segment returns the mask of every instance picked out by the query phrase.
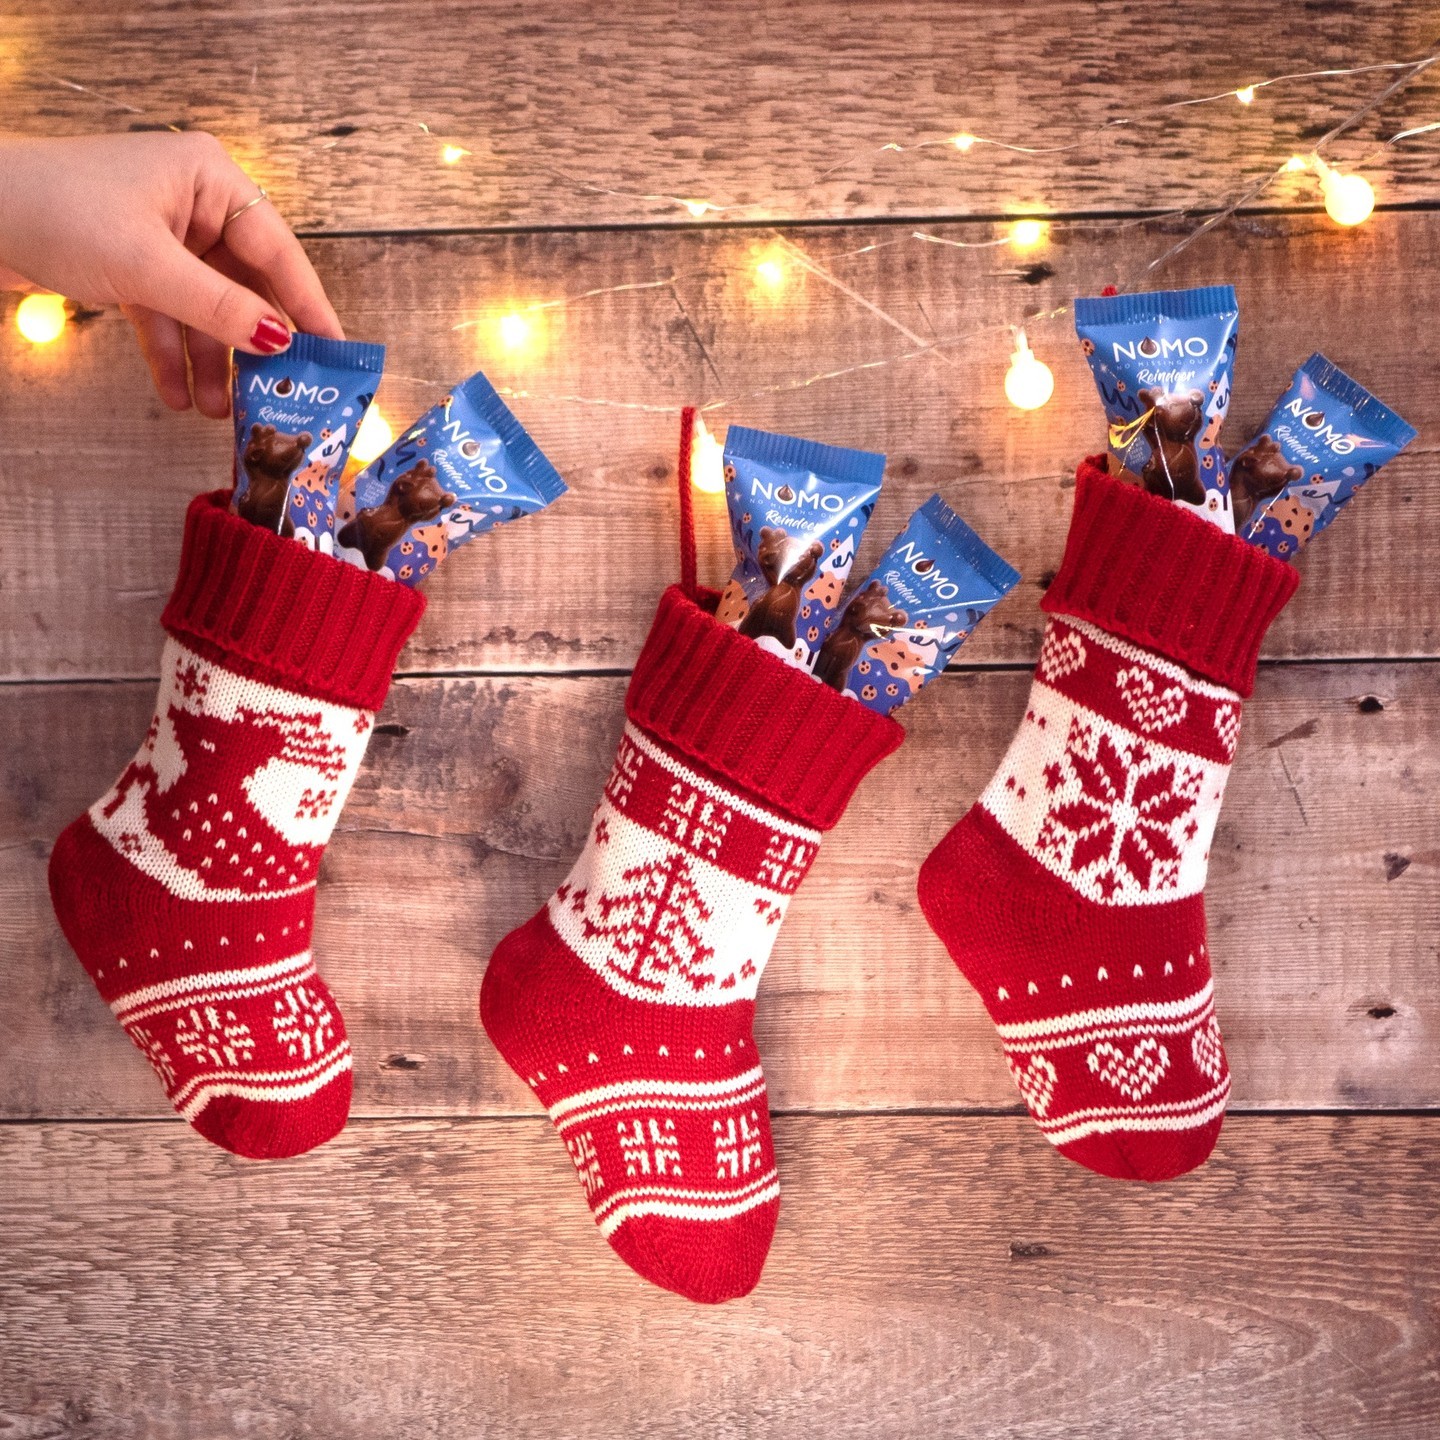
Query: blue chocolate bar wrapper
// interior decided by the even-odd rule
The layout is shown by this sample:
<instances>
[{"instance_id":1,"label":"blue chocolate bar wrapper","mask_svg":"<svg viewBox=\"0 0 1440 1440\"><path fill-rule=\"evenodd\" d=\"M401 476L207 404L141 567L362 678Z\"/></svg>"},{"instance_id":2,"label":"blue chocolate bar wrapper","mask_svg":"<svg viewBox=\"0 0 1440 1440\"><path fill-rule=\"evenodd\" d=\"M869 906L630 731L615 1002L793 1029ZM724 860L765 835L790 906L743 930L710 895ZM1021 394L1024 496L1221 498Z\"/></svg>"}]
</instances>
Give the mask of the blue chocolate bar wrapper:
<instances>
[{"instance_id":1,"label":"blue chocolate bar wrapper","mask_svg":"<svg viewBox=\"0 0 1440 1440\"><path fill-rule=\"evenodd\" d=\"M731 425L724 446L726 494L737 563L719 603L717 617L794 666L808 669L832 622L855 555L882 485L885 456Z\"/></svg>"},{"instance_id":2,"label":"blue chocolate bar wrapper","mask_svg":"<svg viewBox=\"0 0 1440 1440\"><path fill-rule=\"evenodd\" d=\"M1230 483L1242 539L1281 560L1290 561L1312 537L1327 527L1353 496L1374 474L1417 437L1415 429L1318 352L1301 365L1288 388L1276 403L1261 432L1230 463Z\"/></svg>"},{"instance_id":3,"label":"blue chocolate bar wrapper","mask_svg":"<svg viewBox=\"0 0 1440 1440\"><path fill-rule=\"evenodd\" d=\"M378 386L384 366L385 348L382 344L338 340L297 332L284 353L263 357L235 352L232 407L236 437L234 510L243 518L326 553L332 552L336 509L343 469L360 424Z\"/></svg>"},{"instance_id":4,"label":"blue chocolate bar wrapper","mask_svg":"<svg viewBox=\"0 0 1440 1440\"><path fill-rule=\"evenodd\" d=\"M1235 529L1220 431L1229 406L1238 324L1238 305L1232 285L1075 299L1075 327L1107 415L1112 470L1130 472L1150 492L1180 503L1232 533Z\"/></svg>"},{"instance_id":5,"label":"blue chocolate bar wrapper","mask_svg":"<svg viewBox=\"0 0 1440 1440\"><path fill-rule=\"evenodd\" d=\"M454 548L495 527L543 509L568 490L561 477L485 377L478 372L451 391L342 490L336 553L340 558L412 587L427 577Z\"/></svg>"},{"instance_id":6,"label":"blue chocolate bar wrapper","mask_svg":"<svg viewBox=\"0 0 1440 1440\"><path fill-rule=\"evenodd\" d=\"M961 518L935 494L916 512L864 583L857 589L816 657L815 676L880 714L889 714L947 666L952 656L987 613L1018 583L1020 573L989 548Z\"/></svg>"}]
</instances>

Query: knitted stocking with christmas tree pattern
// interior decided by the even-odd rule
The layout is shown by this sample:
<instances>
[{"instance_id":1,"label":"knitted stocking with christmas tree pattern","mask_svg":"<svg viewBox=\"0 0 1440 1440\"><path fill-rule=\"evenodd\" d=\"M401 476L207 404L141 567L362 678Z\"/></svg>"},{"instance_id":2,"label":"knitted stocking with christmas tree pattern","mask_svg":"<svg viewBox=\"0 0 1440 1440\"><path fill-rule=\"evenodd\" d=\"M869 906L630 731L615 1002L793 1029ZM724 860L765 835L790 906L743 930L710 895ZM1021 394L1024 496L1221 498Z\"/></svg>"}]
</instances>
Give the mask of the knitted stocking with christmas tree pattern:
<instances>
[{"instance_id":1,"label":"knitted stocking with christmas tree pattern","mask_svg":"<svg viewBox=\"0 0 1440 1440\"><path fill-rule=\"evenodd\" d=\"M196 497L187 515L179 577L161 620L166 632L156 709L140 749L110 789L58 837L48 868L53 904L66 938L131 1039L153 1066L176 1110L212 1142L250 1159L288 1156L310 1149L339 1132L348 1116L352 1060L340 1013L314 966L310 948L317 868L363 754L398 653L425 608L418 593L287 541L230 513L228 491Z\"/></svg>"},{"instance_id":2,"label":"knitted stocking with christmas tree pattern","mask_svg":"<svg viewBox=\"0 0 1440 1440\"><path fill-rule=\"evenodd\" d=\"M823 831L833 827L862 777L901 742L901 728L760 649L675 587L665 593L627 694L625 731L583 852L548 904L496 948L479 997L484 1027L504 1059L534 1090L563 1138L600 1231L629 1266L656 1284L705 1303L747 1294L759 1278L776 1222L779 1190L761 1066L751 1031L757 985L789 902L812 862Z\"/></svg>"},{"instance_id":3,"label":"knitted stocking with christmas tree pattern","mask_svg":"<svg viewBox=\"0 0 1440 1440\"><path fill-rule=\"evenodd\" d=\"M921 908L994 1020L1019 1091L1047 1139L1071 1159L1108 1176L1153 1180L1172 1178L1204 1162L1218 1135L1231 1082L1214 1010L1203 895L1210 847L1263 635L1299 583L1295 571L1180 507L1107 475L1098 461L1081 463L1064 561L1041 606L1050 616L1021 727L985 793L926 860L918 880Z\"/></svg>"}]
</instances>

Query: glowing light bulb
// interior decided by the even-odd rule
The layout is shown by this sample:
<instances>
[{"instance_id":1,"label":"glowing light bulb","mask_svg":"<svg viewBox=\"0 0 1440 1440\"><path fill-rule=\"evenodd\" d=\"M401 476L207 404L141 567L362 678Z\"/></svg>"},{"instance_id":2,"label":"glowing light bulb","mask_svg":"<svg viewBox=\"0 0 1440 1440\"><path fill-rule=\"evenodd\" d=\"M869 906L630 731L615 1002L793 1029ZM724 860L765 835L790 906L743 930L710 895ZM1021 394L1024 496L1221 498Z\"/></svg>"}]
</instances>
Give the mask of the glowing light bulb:
<instances>
[{"instance_id":1,"label":"glowing light bulb","mask_svg":"<svg viewBox=\"0 0 1440 1440\"><path fill-rule=\"evenodd\" d=\"M513 351L526 348L530 341L532 333L531 321L521 313L511 312L502 316L498 323L499 338L504 348Z\"/></svg>"},{"instance_id":2,"label":"glowing light bulb","mask_svg":"<svg viewBox=\"0 0 1440 1440\"><path fill-rule=\"evenodd\" d=\"M18 330L25 339L38 346L48 344L59 338L67 323L66 303L64 297L56 294L42 293L27 295L19 304L15 317Z\"/></svg>"},{"instance_id":3,"label":"glowing light bulb","mask_svg":"<svg viewBox=\"0 0 1440 1440\"><path fill-rule=\"evenodd\" d=\"M1322 176L1322 190L1326 211L1337 224L1348 227L1360 224L1371 215L1375 202L1374 192L1369 182L1359 175L1345 175L1332 170Z\"/></svg>"},{"instance_id":4,"label":"glowing light bulb","mask_svg":"<svg viewBox=\"0 0 1440 1440\"><path fill-rule=\"evenodd\" d=\"M1016 331L1016 345L1004 383L1005 393L1011 404L1022 410L1035 410L1047 403L1054 391L1054 379L1049 367L1039 360L1030 349L1024 331Z\"/></svg>"},{"instance_id":5,"label":"glowing light bulb","mask_svg":"<svg viewBox=\"0 0 1440 1440\"><path fill-rule=\"evenodd\" d=\"M952 143L956 149L963 153L969 152L977 142L978 137L967 132L963 132L953 137Z\"/></svg>"},{"instance_id":6,"label":"glowing light bulb","mask_svg":"<svg viewBox=\"0 0 1440 1440\"><path fill-rule=\"evenodd\" d=\"M786 279L784 267L777 259L766 259L756 263L756 272L757 278L764 287L772 291L777 291L783 288Z\"/></svg>"},{"instance_id":7,"label":"glowing light bulb","mask_svg":"<svg viewBox=\"0 0 1440 1440\"><path fill-rule=\"evenodd\" d=\"M681 200L684 207L693 218L703 217L712 207L707 201L692 199Z\"/></svg>"},{"instance_id":8,"label":"glowing light bulb","mask_svg":"<svg viewBox=\"0 0 1440 1440\"><path fill-rule=\"evenodd\" d=\"M447 165L453 165L472 152L464 148L453 144L445 144L441 151L441 161Z\"/></svg>"},{"instance_id":9,"label":"glowing light bulb","mask_svg":"<svg viewBox=\"0 0 1440 1440\"><path fill-rule=\"evenodd\" d=\"M1284 173L1295 173L1303 171L1309 168L1309 162L1306 157L1298 154L1290 156L1283 168Z\"/></svg>"},{"instance_id":10,"label":"glowing light bulb","mask_svg":"<svg viewBox=\"0 0 1440 1440\"><path fill-rule=\"evenodd\" d=\"M393 429L378 408L372 404L362 419L350 452L351 458L366 466L387 451L395 439Z\"/></svg>"},{"instance_id":11,"label":"glowing light bulb","mask_svg":"<svg viewBox=\"0 0 1440 1440\"><path fill-rule=\"evenodd\" d=\"M723 448L708 430L702 418L697 414L692 435L690 477L692 487L704 493L721 493L725 486Z\"/></svg>"},{"instance_id":12,"label":"glowing light bulb","mask_svg":"<svg viewBox=\"0 0 1440 1440\"><path fill-rule=\"evenodd\" d=\"M1256 95L1256 87L1251 85L1235 90L1235 96L1239 103L1247 106L1253 103Z\"/></svg>"},{"instance_id":13,"label":"glowing light bulb","mask_svg":"<svg viewBox=\"0 0 1440 1440\"><path fill-rule=\"evenodd\" d=\"M1011 228L1009 238L1013 247L1019 250L1031 249L1040 244L1046 237L1049 228L1044 222L1037 219L1026 218L1015 221Z\"/></svg>"}]
</instances>

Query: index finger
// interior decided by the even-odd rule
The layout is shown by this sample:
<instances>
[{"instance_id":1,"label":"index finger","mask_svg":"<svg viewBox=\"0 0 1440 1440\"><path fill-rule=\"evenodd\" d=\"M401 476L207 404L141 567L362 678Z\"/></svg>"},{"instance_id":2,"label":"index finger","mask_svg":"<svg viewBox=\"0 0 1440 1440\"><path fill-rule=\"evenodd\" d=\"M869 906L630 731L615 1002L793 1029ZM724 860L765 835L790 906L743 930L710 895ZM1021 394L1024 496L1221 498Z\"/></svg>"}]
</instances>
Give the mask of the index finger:
<instances>
[{"instance_id":1,"label":"index finger","mask_svg":"<svg viewBox=\"0 0 1440 1440\"><path fill-rule=\"evenodd\" d=\"M340 322L305 251L269 200L252 206L225 227L220 241L230 254L267 283L274 296L299 329L332 338L344 338Z\"/></svg>"}]
</instances>

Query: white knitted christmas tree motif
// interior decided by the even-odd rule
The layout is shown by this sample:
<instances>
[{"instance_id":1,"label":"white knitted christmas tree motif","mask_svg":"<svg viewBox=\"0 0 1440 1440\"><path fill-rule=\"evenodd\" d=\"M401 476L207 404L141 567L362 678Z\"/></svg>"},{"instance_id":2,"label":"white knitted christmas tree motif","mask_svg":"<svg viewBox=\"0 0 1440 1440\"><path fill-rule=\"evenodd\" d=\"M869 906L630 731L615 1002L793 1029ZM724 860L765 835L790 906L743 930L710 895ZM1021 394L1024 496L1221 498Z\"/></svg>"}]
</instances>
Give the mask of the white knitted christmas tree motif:
<instances>
[{"instance_id":1,"label":"white knitted christmas tree motif","mask_svg":"<svg viewBox=\"0 0 1440 1440\"><path fill-rule=\"evenodd\" d=\"M690 1006L721 1006L753 999L789 901L819 850L820 833L770 813L696 772L632 725L627 727L583 853L548 905L551 923L568 948L617 991L634 999Z\"/></svg>"}]
</instances>

